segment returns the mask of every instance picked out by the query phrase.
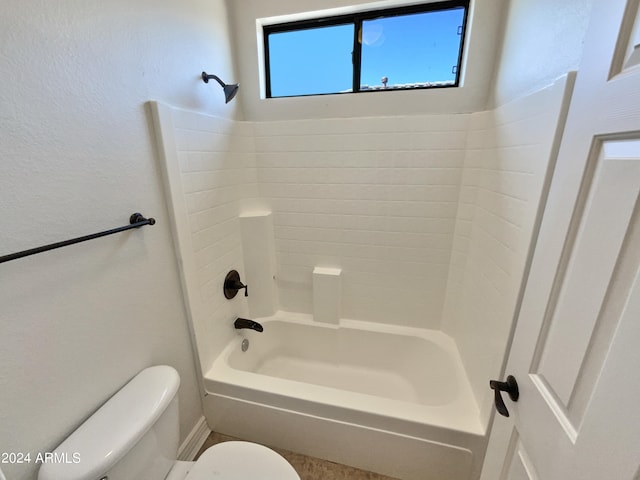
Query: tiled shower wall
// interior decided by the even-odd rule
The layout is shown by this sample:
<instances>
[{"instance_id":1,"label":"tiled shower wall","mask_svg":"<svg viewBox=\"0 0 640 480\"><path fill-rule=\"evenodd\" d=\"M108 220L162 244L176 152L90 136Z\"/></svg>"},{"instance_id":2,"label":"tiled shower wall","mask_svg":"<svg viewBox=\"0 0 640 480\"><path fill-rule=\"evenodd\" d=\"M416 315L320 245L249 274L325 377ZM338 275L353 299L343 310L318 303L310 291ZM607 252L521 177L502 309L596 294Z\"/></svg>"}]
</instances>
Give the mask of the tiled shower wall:
<instances>
[{"instance_id":1,"label":"tiled shower wall","mask_svg":"<svg viewBox=\"0 0 640 480\"><path fill-rule=\"evenodd\" d=\"M220 294L225 273L232 268L244 271L238 215L256 209L273 211L280 309L312 313L312 271L315 266L342 268L342 317L413 327L442 329L455 339L486 421L489 413L490 394L486 381L499 373L529 248L538 202L562 114L566 81L559 81L553 86L492 111L473 114L270 122L236 122L166 107L162 129L176 229L176 236L186 292L203 369L208 367L234 333L231 320L248 312L243 297L228 301Z\"/></svg>"},{"instance_id":2,"label":"tiled shower wall","mask_svg":"<svg viewBox=\"0 0 640 480\"><path fill-rule=\"evenodd\" d=\"M440 328L453 240L469 115L432 115L420 116L268 122L254 123L257 176L260 195L274 213L275 240L281 309L312 313L312 271L315 266L342 268L342 317L421 328Z\"/></svg>"},{"instance_id":3,"label":"tiled shower wall","mask_svg":"<svg viewBox=\"0 0 640 480\"><path fill-rule=\"evenodd\" d=\"M159 105L156 120L162 143L161 149L164 154L171 199L168 203L175 222L174 238L178 246L178 257L182 265L183 287L193 325L202 366L206 368L234 335L233 318L247 315L247 304L239 297L230 302L223 297L224 278L229 270L236 269L243 273L242 248L238 216L243 209L250 208L258 194L251 124L224 119Z\"/></svg>"},{"instance_id":4,"label":"tiled shower wall","mask_svg":"<svg viewBox=\"0 0 640 480\"><path fill-rule=\"evenodd\" d=\"M488 386L488 380L499 374L513 320L545 177L555 158L555 146L566 112L565 93L569 84L564 78L547 88L490 111L476 113L471 116L467 146L443 321L443 330L455 339L481 411L484 423L488 422L493 395Z\"/></svg>"}]
</instances>

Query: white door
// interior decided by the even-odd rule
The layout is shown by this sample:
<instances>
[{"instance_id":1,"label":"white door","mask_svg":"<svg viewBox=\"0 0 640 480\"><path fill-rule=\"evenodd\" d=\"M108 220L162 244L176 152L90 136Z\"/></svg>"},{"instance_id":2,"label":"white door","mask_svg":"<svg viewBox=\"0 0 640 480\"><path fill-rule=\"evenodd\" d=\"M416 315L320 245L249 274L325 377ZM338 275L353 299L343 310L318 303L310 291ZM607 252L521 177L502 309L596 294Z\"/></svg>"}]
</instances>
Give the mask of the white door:
<instances>
[{"instance_id":1,"label":"white door","mask_svg":"<svg viewBox=\"0 0 640 480\"><path fill-rule=\"evenodd\" d=\"M496 415L481 480L640 480L640 47L640 0L596 0L585 42L584 58L577 77L574 93L524 293L505 375L513 375L519 384L520 398L514 403L506 393L501 394L511 417Z\"/></svg>"}]
</instances>

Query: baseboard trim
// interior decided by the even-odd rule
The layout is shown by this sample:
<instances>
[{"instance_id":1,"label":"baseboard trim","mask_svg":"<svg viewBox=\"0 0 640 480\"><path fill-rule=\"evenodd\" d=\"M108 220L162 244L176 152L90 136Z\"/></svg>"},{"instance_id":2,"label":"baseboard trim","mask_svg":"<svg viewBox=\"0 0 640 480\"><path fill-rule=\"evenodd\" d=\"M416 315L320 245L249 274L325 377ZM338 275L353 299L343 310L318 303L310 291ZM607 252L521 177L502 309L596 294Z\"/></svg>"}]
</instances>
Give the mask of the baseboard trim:
<instances>
[{"instance_id":1,"label":"baseboard trim","mask_svg":"<svg viewBox=\"0 0 640 480\"><path fill-rule=\"evenodd\" d=\"M178 452L178 460L185 461L193 461L198 452L211 432L204 416L202 416L198 421L184 441L180 446Z\"/></svg>"}]
</instances>

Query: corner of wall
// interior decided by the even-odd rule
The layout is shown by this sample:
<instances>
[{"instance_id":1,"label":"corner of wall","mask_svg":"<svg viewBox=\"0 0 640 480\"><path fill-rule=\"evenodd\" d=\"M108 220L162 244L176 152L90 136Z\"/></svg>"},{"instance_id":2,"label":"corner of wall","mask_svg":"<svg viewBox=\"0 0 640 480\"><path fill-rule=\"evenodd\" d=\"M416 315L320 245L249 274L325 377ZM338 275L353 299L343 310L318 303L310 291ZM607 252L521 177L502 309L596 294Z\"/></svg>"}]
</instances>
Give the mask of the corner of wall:
<instances>
[{"instance_id":1,"label":"corner of wall","mask_svg":"<svg viewBox=\"0 0 640 480\"><path fill-rule=\"evenodd\" d=\"M180 266L183 291L189 311L190 324L197 354L201 380L219 353L235 333L233 326L233 318L247 315L248 306L242 295L228 301L223 294L223 280L228 271L235 269L243 276L245 269L241 245L240 223L239 218L243 202L257 199L258 195L252 142L247 142L246 135L252 132L244 123L171 107L158 103L152 103L162 161L177 256Z\"/></svg>"},{"instance_id":2,"label":"corner of wall","mask_svg":"<svg viewBox=\"0 0 640 480\"><path fill-rule=\"evenodd\" d=\"M502 43L493 74L493 89L489 94L488 108L494 109L521 97L530 95L552 84L569 71L578 69L582 58L583 43L594 0L564 0L560 2L549 0L536 1L528 0L511 0L505 15Z\"/></svg>"},{"instance_id":3,"label":"corner of wall","mask_svg":"<svg viewBox=\"0 0 640 480\"><path fill-rule=\"evenodd\" d=\"M535 239L535 231L538 213L553 164L570 96L572 76L565 76L551 86L508 103L491 111L474 114L469 131L454 243L457 252L452 259L443 330L454 338L478 403L482 420L486 424L491 414L491 395L485 381L499 375L506 353L532 243Z\"/></svg>"},{"instance_id":4,"label":"corner of wall","mask_svg":"<svg viewBox=\"0 0 640 480\"><path fill-rule=\"evenodd\" d=\"M182 290L194 355L194 362L199 381L200 388L202 389L202 364L209 356L198 343L197 338L198 330L193 320L199 313L201 309L197 296L193 295L193 288L188 288L193 282L193 269L192 260L188 253L191 249L189 236L184 233L188 231L186 208L183 198L182 188L179 179L179 167L172 115L172 107L156 101L150 101L147 105L151 112L156 136L156 149L163 176L166 205L171 223L171 229L177 263L179 268Z\"/></svg>"}]
</instances>

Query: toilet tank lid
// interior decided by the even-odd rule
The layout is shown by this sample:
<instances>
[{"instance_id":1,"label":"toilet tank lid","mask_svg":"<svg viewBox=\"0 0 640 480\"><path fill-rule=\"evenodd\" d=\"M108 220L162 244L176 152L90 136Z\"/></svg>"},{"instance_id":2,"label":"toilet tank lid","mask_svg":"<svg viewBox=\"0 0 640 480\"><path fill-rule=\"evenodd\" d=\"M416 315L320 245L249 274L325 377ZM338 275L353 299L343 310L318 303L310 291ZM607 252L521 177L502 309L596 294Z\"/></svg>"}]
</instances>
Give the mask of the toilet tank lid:
<instances>
[{"instance_id":1,"label":"toilet tank lid","mask_svg":"<svg viewBox=\"0 0 640 480\"><path fill-rule=\"evenodd\" d=\"M152 366L140 372L114 395L65 440L55 449L51 463L43 463L39 471L38 480L94 480L115 465L144 435L158 419L176 395L180 381L177 371L170 366Z\"/></svg>"}]
</instances>

